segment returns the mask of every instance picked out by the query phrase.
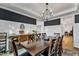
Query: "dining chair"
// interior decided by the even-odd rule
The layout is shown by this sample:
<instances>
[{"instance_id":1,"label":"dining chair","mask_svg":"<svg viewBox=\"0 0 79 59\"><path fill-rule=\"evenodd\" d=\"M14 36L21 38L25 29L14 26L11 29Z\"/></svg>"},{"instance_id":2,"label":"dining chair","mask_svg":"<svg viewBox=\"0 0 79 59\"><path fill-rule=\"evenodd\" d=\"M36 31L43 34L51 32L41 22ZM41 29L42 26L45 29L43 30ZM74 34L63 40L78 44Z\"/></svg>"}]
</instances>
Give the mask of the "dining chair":
<instances>
[{"instance_id":1,"label":"dining chair","mask_svg":"<svg viewBox=\"0 0 79 59\"><path fill-rule=\"evenodd\" d=\"M42 54L44 56L61 56L63 51L62 44L63 36L61 37L57 38L59 39L56 39L52 40L54 39L51 40L48 48L46 49L45 50Z\"/></svg>"},{"instance_id":2,"label":"dining chair","mask_svg":"<svg viewBox=\"0 0 79 59\"><path fill-rule=\"evenodd\" d=\"M52 42L52 43L49 47L49 54L47 55L52 56L57 56L58 44L58 39L56 39L56 40Z\"/></svg>"},{"instance_id":3,"label":"dining chair","mask_svg":"<svg viewBox=\"0 0 79 59\"><path fill-rule=\"evenodd\" d=\"M58 56L62 56L63 51L62 44L63 36L61 37L57 37L59 38L55 41L52 51L53 54L51 55Z\"/></svg>"},{"instance_id":4,"label":"dining chair","mask_svg":"<svg viewBox=\"0 0 79 59\"><path fill-rule=\"evenodd\" d=\"M55 47L56 45L55 40L53 41L52 39L49 44L49 47L43 51L42 55L44 56L48 56L55 55L56 52L53 50L57 47Z\"/></svg>"},{"instance_id":5,"label":"dining chair","mask_svg":"<svg viewBox=\"0 0 79 59\"><path fill-rule=\"evenodd\" d=\"M12 40L12 44L14 52L14 55L17 56L32 56L27 52L25 52L19 55L20 51L19 53L14 40Z\"/></svg>"},{"instance_id":6,"label":"dining chair","mask_svg":"<svg viewBox=\"0 0 79 59\"><path fill-rule=\"evenodd\" d=\"M62 43L63 37L64 36L60 37L59 37L58 41L59 39L58 46L58 56L61 56L63 52Z\"/></svg>"},{"instance_id":7,"label":"dining chair","mask_svg":"<svg viewBox=\"0 0 79 59\"><path fill-rule=\"evenodd\" d=\"M41 52L40 55L44 56L48 56L48 51L49 51L47 47L46 49Z\"/></svg>"},{"instance_id":8,"label":"dining chair","mask_svg":"<svg viewBox=\"0 0 79 59\"><path fill-rule=\"evenodd\" d=\"M36 36L39 38L37 38L39 42L41 39L41 34L39 34Z\"/></svg>"}]
</instances>

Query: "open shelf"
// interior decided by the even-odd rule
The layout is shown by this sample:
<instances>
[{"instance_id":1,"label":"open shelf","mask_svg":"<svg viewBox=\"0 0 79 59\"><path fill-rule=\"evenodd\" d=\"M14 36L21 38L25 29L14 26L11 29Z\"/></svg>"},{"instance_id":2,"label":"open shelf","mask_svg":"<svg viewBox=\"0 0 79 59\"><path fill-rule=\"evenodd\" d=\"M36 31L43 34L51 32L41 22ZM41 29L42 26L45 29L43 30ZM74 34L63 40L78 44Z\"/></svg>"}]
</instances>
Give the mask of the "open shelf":
<instances>
[{"instance_id":1,"label":"open shelf","mask_svg":"<svg viewBox=\"0 0 79 59\"><path fill-rule=\"evenodd\" d=\"M6 52L6 47L7 43L6 45L7 39L7 33L0 33L0 53Z\"/></svg>"}]
</instances>

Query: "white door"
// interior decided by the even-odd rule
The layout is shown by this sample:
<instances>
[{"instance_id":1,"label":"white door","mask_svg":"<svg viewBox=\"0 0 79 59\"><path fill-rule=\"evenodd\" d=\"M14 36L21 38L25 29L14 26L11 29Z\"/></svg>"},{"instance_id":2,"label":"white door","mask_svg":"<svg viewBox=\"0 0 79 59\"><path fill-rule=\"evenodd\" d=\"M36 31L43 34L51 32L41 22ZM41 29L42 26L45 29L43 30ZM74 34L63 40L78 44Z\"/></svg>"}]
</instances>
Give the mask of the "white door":
<instances>
[{"instance_id":1,"label":"white door","mask_svg":"<svg viewBox=\"0 0 79 59\"><path fill-rule=\"evenodd\" d=\"M74 26L73 34L74 36L74 47L79 48L79 23L76 23Z\"/></svg>"}]
</instances>

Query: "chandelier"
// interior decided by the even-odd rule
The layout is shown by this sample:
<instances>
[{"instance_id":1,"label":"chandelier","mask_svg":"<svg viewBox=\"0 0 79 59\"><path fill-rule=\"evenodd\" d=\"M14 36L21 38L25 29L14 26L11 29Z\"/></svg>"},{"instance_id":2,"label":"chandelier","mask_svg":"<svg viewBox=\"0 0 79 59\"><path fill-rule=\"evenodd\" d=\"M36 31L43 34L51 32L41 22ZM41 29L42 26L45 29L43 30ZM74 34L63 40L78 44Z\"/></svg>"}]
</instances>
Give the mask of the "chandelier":
<instances>
[{"instance_id":1,"label":"chandelier","mask_svg":"<svg viewBox=\"0 0 79 59\"><path fill-rule=\"evenodd\" d=\"M46 9L43 11L42 15L42 19L48 21L48 20L52 15L52 11L48 9L48 3L46 3Z\"/></svg>"}]
</instances>

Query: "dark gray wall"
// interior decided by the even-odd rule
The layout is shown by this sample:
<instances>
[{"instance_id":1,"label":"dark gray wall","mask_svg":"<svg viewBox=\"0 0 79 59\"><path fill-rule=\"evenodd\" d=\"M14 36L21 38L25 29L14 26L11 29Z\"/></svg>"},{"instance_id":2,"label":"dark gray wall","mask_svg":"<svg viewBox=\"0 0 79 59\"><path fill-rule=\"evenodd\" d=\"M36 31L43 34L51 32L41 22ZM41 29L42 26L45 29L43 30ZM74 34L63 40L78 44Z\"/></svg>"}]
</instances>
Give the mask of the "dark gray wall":
<instances>
[{"instance_id":1,"label":"dark gray wall","mask_svg":"<svg viewBox=\"0 0 79 59\"><path fill-rule=\"evenodd\" d=\"M78 14L76 15L75 16L75 23L79 23L79 14Z\"/></svg>"},{"instance_id":2,"label":"dark gray wall","mask_svg":"<svg viewBox=\"0 0 79 59\"><path fill-rule=\"evenodd\" d=\"M25 23L32 24L36 25L36 19L26 16L20 14L7 10L0 8L0 19L5 20L17 22Z\"/></svg>"},{"instance_id":3,"label":"dark gray wall","mask_svg":"<svg viewBox=\"0 0 79 59\"><path fill-rule=\"evenodd\" d=\"M44 22L44 26L49 26L56 25L60 25L60 19L53 19L55 20L46 21Z\"/></svg>"}]
</instances>

